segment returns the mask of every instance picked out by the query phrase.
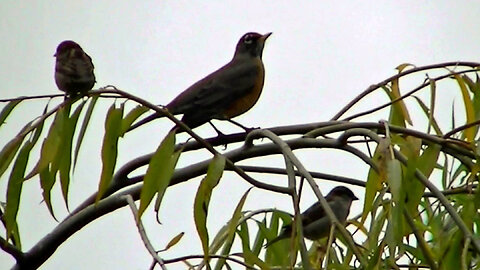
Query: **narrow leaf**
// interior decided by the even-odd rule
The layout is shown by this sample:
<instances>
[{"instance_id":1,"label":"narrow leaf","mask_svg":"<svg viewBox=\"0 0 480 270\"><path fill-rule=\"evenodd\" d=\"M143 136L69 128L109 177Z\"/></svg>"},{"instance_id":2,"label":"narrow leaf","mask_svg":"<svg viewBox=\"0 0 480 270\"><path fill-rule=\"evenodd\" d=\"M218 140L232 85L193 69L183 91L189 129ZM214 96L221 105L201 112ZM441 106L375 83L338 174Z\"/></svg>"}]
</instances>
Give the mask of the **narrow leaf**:
<instances>
[{"instance_id":1,"label":"narrow leaf","mask_svg":"<svg viewBox=\"0 0 480 270\"><path fill-rule=\"evenodd\" d=\"M30 152L33 147L33 143L29 141L21 148L17 157L9 178L7 189L7 200L4 218L6 226L7 234L7 240L15 231L16 225L17 227L16 218L18 213L20 202L21 193L23 185L25 172L29 157ZM21 243L17 243L18 246Z\"/></svg>"},{"instance_id":2,"label":"narrow leaf","mask_svg":"<svg viewBox=\"0 0 480 270\"><path fill-rule=\"evenodd\" d=\"M2 126L5 122L6 119L10 114L13 110L22 100L13 100L15 101L10 101L2 110L0 113L0 126Z\"/></svg>"},{"instance_id":3,"label":"narrow leaf","mask_svg":"<svg viewBox=\"0 0 480 270\"><path fill-rule=\"evenodd\" d=\"M90 119L99 96L94 96L89 100L91 100L86 112L82 125L80 129L75 148L74 155L74 160L73 169L74 171L77 163L77 161L79 152L86 132Z\"/></svg>"},{"instance_id":4,"label":"narrow leaf","mask_svg":"<svg viewBox=\"0 0 480 270\"><path fill-rule=\"evenodd\" d=\"M209 240L208 231L206 226L208 211L209 204L213 189L217 186L222 176L225 164L225 158L220 155L216 155L210 163L208 168L206 177L201 182L195 197L194 204L194 217L196 228L202 244L203 252L204 250L205 261L209 263Z\"/></svg>"},{"instance_id":5,"label":"narrow leaf","mask_svg":"<svg viewBox=\"0 0 480 270\"><path fill-rule=\"evenodd\" d=\"M364 205L362 216L362 222L364 222L369 212L371 211L375 197L377 192L382 189L383 184L386 180L387 176L387 160L391 159L389 151L390 141L389 139L382 139L378 144L372 159L377 165L378 173L374 168L370 168L369 171L366 186Z\"/></svg>"},{"instance_id":6,"label":"narrow leaf","mask_svg":"<svg viewBox=\"0 0 480 270\"><path fill-rule=\"evenodd\" d=\"M40 184L43 191L42 193L43 197L43 198L50 213L55 220L56 220L56 218L54 214L53 207L51 201L51 191L55 182L55 177L50 171L48 167L46 167L41 171L39 172L40 180Z\"/></svg>"},{"instance_id":7,"label":"narrow leaf","mask_svg":"<svg viewBox=\"0 0 480 270\"><path fill-rule=\"evenodd\" d=\"M175 245L181 240L185 233L183 232L180 233L170 240L169 242L163 250L160 251L165 251L169 249Z\"/></svg>"},{"instance_id":8,"label":"narrow leaf","mask_svg":"<svg viewBox=\"0 0 480 270\"><path fill-rule=\"evenodd\" d=\"M127 114L124 118L122 122L122 127L121 136L123 136L131 126L133 122L146 112L149 111L149 108L144 106L138 105Z\"/></svg>"},{"instance_id":9,"label":"narrow leaf","mask_svg":"<svg viewBox=\"0 0 480 270\"><path fill-rule=\"evenodd\" d=\"M228 236L222 251L222 255L227 256L230 252L231 248L233 244L235 234L237 226L239 221L242 216L242 211L244 204L251 189L250 187L244 194L237 205L237 206L228 224L229 229L228 230ZM224 265L226 260L222 258L220 258L217 262L216 267L215 265L215 270L220 270L222 269Z\"/></svg>"},{"instance_id":10,"label":"narrow leaf","mask_svg":"<svg viewBox=\"0 0 480 270\"><path fill-rule=\"evenodd\" d=\"M61 143L61 149L63 150L58 153L56 159L58 159L59 167L60 185L61 183L62 194L67 208L68 210L68 193L70 181L70 177L72 154L72 145L76 127L78 120L80 114L86 102L87 101L83 101L75 110L71 117L66 116L64 124L63 133Z\"/></svg>"},{"instance_id":11,"label":"narrow leaf","mask_svg":"<svg viewBox=\"0 0 480 270\"><path fill-rule=\"evenodd\" d=\"M28 179L34 176L51 164L55 158L60 147L60 142L62 137L63 121L65 120L66 108L64 107L58 110L52 123L49 129L48 133L46 137L43 141L42 146L40 153L40 157L37 163L34 168L25 178Z\"/></svg>"},{"instance_id":12,"label":"narrow leaf","mask_svg":"<svg viewBox=\"0 0 480 270\"><path fill-rule=\"evenodd\" d=\"M471 99L470 98L467 88L463 79L459 75L455 74L454 75L454 76L460 88L462 95L462 96L464 103L466 115L466 124L471 123L475 121L475 111L473 107L473 103ZM474 127L472 127L465 129L464 134L464 135L468 142L472 142L474 138L475 134L475 130Z\"/></svg>"},{"instance_id":13,"label":"narrow leaf","mask_svg":"<svg viewBox=\"0 0 480 270\"><path fill-rule=\"evenodd\" d=\"M103 195L110 185L115 167L117 159L118 151L118 141L120 133L121 122L123 113L123 106L116 108L115 104L112 104L107 114L105 125L105 134L103 140L101 155L102 159L102 169L100 182L96 200L96 204L103 196Z\"/></svg>"},{"instance_id":14,"label":"narrow leaf","mask_svg":"<svg viewBox=\"0 0 480 270\"><path fill-rule=\"evenodd\" d=\"M165 190L168 186L175 167L172 160L172 157L174 153L175 141L175 132L170 132L162 141L151 159L145 175L142 189L140 195L139 218L140 218L150 203L156 193L162 188L162 197Z\"/></svg>"},{"instance_id":15,"label":"narrow leaf","mask_svg":"<svg viewBox=\"0 0 480 270\"><path fill-rule=\"evenodd\" d=\"M431 126L434 129L436 134L439 135L439 136L443 134L436 120L433 116L433 112L431 112L428 108L424 103L424 102L417 97L415 96L413 96L416 100L425 114L426 114L429 119L429 130ZM429 133L429 131L426 132Z\"/></svg>"},{"instance_id":16,"label":"narrow leaf","mask_svg":"<svg viewBox=\"0 0 480 270\"><path fill-rule=\"evenodd\" d=\"M168 166L169 167L165 168L165 172L160 178L158 182L157 196L154 209L157 213L157 215L166 190L167 189L169 185L175 169L177 163L183 148L178 151L175 151L168 162Z\"/></svg>"},{"instance_id":17,"label":"narrow leaf","mask_svg":"<svg viewBox=\"0 0 480 270\"><path fill-rule=\"evenodd\" d=\"M395 160L391 160L387 161L387 165L388 177L387 177L393 201L397 203L399 202L401 197L402 197L401 193L402 177L402 169L400 161L393 159Z\"/></svg>"},{"instance_id":18,"label":"narrow leaf","mask_svg":"<svg viewBox=\"0 0 480 270\"><path fill-rule=\"evenodd\" d=\"M21 145L25 137L23 136L16 136L16 137L9 141L3 148L0 152L0 176L4 175L3 174L7 169Z\"/></svg>"},{"instance_id":19,"label":"narrow leaf","mask_svg":"<svg viewBox=\"0 0 480 270\"><path fill-rule=\"evenodd\" d=\"M405 121L411 125L413 125L412 121L409 114L405 104L403 100L399 100L393 105L398 104L398 112L402 114ZM391 89L392 89L391 93L393 97L393 99L397 99L401 98L401 95L399 85L399 78L398 78L391 80ZM400 74L401 70L399 70Z\"/></svg>"}]
</instances>

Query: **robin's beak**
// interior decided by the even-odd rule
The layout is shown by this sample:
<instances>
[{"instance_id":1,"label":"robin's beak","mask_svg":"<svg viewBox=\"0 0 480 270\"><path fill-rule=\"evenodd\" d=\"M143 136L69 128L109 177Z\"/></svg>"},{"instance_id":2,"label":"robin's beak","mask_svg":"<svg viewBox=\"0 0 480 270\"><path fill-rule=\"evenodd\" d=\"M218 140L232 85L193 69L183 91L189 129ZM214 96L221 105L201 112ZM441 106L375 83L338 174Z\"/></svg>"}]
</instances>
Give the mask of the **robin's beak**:
<instances>
[{"instance_id":1,"label":"robin's beak","mask_svg":"<svg viewBox=\"0 0 480 270\"><path fill-rule=\"evenodd\" d=\"M359 198L355 196L352 198L352 201L359 200Z\"/></svg>"},{"instance_id":2,"label":"robin's beak","mask_svg":"<svg viewBox=\"0 0 480 270\"><path fill-rule=\"evenodd\" d=\"M264 41L271 35L272 35L272 32L270 32L265 34L260 38L262 42L266 42Z\"/></svg>"}]
</instances>

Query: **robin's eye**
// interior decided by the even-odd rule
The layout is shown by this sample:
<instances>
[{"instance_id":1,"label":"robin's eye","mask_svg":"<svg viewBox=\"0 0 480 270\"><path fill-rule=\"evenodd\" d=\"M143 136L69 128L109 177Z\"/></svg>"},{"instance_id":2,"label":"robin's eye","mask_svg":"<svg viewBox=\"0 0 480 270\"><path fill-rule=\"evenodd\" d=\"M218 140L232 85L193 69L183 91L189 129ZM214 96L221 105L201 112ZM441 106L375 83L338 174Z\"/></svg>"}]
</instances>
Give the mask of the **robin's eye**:
<instances>
[{"instance_id":1,"label":"robin's eye","mask_svg":"<svg viewBox=\"0 0 480 270\"><path fill-rule=\"evenodd\" d=\"M253 38L252 35L246 35L244 38L244 43L247 44L251 44L253 42Z\"/></svg>"}]
</instances>

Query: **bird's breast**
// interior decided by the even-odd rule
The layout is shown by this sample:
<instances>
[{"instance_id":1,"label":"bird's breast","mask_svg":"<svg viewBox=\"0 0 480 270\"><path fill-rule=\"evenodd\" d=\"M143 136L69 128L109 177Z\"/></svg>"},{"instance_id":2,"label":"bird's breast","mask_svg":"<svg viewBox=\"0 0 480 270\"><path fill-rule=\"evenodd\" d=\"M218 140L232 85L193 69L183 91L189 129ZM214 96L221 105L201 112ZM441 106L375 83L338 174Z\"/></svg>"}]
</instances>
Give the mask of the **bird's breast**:
<instances>
[{"instance_id":1,"label":"bird's breast","mask_svg":"<svg viewBox=\"0 0 480 270\"><path fill-rule=\"evenodd\" d=\"M257 69L256 76L253 78L254 82L253 84L250 84L249 89L245 89L245 94L234 101L227 109L224 113L224 117L228 119L235 117L244 113L250 109L255 105L259 98L263 88L264 83L264 79L265 73L263 64L261 59L259 58L255 60L258 61L257 65Z\"/></svg>"}]
</instances>

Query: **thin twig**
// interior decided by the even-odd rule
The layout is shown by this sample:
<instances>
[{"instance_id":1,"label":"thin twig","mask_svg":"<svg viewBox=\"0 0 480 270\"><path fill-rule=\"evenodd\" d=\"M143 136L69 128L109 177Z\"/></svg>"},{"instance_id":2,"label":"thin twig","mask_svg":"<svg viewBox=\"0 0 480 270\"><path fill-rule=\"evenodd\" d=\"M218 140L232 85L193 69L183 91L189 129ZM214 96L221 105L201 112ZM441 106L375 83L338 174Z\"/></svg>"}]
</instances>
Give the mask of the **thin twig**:
<instances>
[{"instance_id":1,"label":"thin twig","mask_svg":"<svg viewBox=\"0 0 480 270\"><path fill-rule=\"evenodd\" d=\"M448 66L456 66L454 67L462 66L466 66L472 68L480 67L480 63L472 62L467 62L459 61L457 62L448 62L437 64L418 67L408 70L407 70L395 75L369 87L356 97L339 111L331 120L337 120L346 112L363 98L377 89L381 87L386 85L393 80L398 79L404 76L420 71L433 69L444 68Z\"/></svg>"},{"instance_id":2,"label":"thin twig","mask_svg":"<svg viewBox=\"0 0 480 270\"><path fill-rule=\"evenodd\" d=\"M163 263L168 264L180 262L191 259L204 259L204 255L186 255L188 256L184 256L172 259L165 259ZM241 261L233 258L231 256L217 255L211 255L208 257L213 258L229 260L236 263L241 265L247 268L247 269L251 269L255 270L258 269Z\"/></svg>"},{"instance_id":3,"label":"thin twig","mask_svg":"<svg viewBox=\"0 0 480 270\"><path fill-rule=\"evenodd\" d=\"M167 269L164 262L158 255L150 241L147 236L146 233L145 229L138 215L138 210L135 204L131 195L126 195L124 196L130 207L136 223L139 233L144 244L146 248L152 257L160 266L163 270L167 270Z\"/></svg>"},{"instance_id":4,"label":"thin twig","mask_svg":"<svg viewBox=\"0 0 480 270\"><path fill-rule=\"evenodd\" d=\"M398 102L412 95L422 89L428 86L430 86L430 81L424 83L403 95L389 102L366 111L352 115L343 119L345 121L349 121L362 116L367 115L380 110ZM451 73L444 75L432 79L430 79L435 81L440 80L451 77L452 75L456 75L479 71L478 69L474 69L472 70L468 70L452 73Z\"/></svg>"}]
</instances>

